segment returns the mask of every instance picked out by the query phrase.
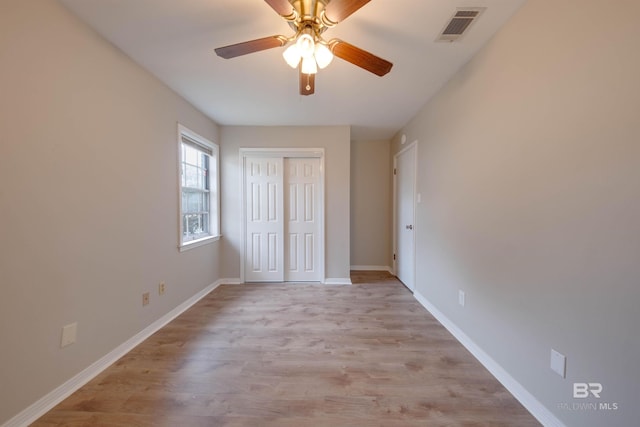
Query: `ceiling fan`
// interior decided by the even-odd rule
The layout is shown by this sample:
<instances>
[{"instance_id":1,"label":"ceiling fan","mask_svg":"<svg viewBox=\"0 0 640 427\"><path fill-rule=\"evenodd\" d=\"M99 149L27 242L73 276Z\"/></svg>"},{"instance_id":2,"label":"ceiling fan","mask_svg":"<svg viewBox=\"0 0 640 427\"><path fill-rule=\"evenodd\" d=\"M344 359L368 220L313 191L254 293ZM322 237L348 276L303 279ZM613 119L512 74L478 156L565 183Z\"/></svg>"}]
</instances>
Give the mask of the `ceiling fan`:
<instances>
[{"instance_id":1,"label":"ceiling fan","mask_svg":"<svg viewBox=\"0 0 640 427\"><path fill-rule=\"evenodd\" d=\"M315 76L317 69L326 67L331 61L334 55L379 76L384 76L392 69L392 63L355 46L336 38L326 41L321 36L328 29L334 27L366 4L371 0L265 0L290 26L296 33L290 37L276 35L217 48L214 50L218 56L227 59L273 48L289 45L283 54L284 59L291 67L299 69L299 89L301 95L312 95L315 90Z\"/></svg>"}]
</instances>

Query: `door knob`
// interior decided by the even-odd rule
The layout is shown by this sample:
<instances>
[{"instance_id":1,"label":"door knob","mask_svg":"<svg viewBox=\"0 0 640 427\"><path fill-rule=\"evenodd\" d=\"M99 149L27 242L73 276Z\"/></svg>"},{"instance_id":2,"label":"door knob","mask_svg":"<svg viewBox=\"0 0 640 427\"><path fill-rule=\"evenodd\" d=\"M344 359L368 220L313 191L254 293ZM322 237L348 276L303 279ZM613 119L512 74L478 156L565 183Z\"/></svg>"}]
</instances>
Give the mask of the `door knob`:
<instances>
[{"instance_id":1,"label":"door knob","mask_svg":"<svg viewBox=\"0 0 640 427\"><path fill-rule=\"evenodd\" d=\"M406 226L405 228L409 230L412 230L413 228L413 226L411 225L406 225Z\"/></svg>"}]
</instances>

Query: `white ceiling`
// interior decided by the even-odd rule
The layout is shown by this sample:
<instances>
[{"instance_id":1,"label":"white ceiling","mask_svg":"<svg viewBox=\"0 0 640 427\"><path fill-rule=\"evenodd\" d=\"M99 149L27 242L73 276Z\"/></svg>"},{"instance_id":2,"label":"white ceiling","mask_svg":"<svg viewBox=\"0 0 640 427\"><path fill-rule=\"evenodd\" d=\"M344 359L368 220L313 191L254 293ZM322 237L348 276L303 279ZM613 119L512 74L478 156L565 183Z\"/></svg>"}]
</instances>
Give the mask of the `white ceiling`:
<instances>
[{"instance_id":1,"label":"white ceiling","mask_svg":"<svg viewBox=\"0 0 640 427\"><path fill-rule=\"evenodd\" d=\"M323 36L327 39L337 37L395 63L393 69L385 77L379 77L337 58L316 76L316 94L308 97L299 96L297 71L288 67L281 56L283 48L269 50L227 60L217 57L212 49L217 47L276 34L291 35L292 31L285 21L262 0L59 0L104 37L215 121L222 125L351 125L353 140L388 139L413 117L420 108L457 70L471 58L526 0L373 0ZM460 42L440 43L434 41L458 7L488 7Z\"/></svg>"}]
</instances>

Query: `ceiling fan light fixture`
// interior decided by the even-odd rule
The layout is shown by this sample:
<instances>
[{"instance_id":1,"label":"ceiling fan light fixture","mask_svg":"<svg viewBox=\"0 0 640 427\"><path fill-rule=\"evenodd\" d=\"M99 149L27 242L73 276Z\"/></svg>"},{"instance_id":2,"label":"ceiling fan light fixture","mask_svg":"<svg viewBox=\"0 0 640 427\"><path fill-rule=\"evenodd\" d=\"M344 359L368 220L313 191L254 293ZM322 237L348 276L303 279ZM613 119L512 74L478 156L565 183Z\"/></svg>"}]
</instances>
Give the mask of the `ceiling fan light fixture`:
<instances>
[{"instance_id":1,"label":"ceiling fan light fixture","mask_svg":"<svg viewBox=\"0 0 640 427\"><path fill-rule=\"evenodd\" d=\"M301 72L304 74L316 74L317 72L317 66L316 61L313 56L309 57L303 57L302 60L302 65Z\"/></svg>"},{"instance_id":2,"label":"ceiling fan light fixture","mask_svg":"<svg viewBox=\"0 0 640 427\"><path fill-rule=\"evenodd\" d=\"M283 58L288 65L299 72L299 90L301 95L312 95L315 91L315 73L329 66L335 56L381 77L390 71L393 64L362 49L338 39L327 41L322 38L324 31L336 25L372 0L265 0L268 5L283 18L296 33L292 36L276 35L216 48L215 52L220 58L228 59L269 49L284 47Z\"/></svg>"},{"instance_id":3,"label":"ceiling fan light fixture","mask_svg":"<svg viewBox=\"0 0 640 427\"><path fill-rule=\"evenodd\" d=\"M308 58L312 57L315 51L315 44L314 40L312 36L308 34L303 34L298 37L296 43L297 49L300 54L303 58Z\"/></svg>"},{"instance_id":4,"label":"ceiling fan light fixture","mask_svg":"<svg viewBox=\"0 0 640 427\"><path fill-rule=\"evenodd\" d=\"M293 68L297 68L302 58L302 56L298 48L297 43L294 43L287 48L283 53L283 57L288 65Z\"/></svg>"},{"instance_id":5,"label":"ceiling fan light fixture","mask_svg":"<svg viewBox=\"0 0 640 427\"><path fill-rule=\"evenodd\" d=\"M322 43L317 43L315 49L315 59L319 68L322 69L326 68L332 61L334 56L330 49L326 45Z\"/></svg>"}]
</instances>

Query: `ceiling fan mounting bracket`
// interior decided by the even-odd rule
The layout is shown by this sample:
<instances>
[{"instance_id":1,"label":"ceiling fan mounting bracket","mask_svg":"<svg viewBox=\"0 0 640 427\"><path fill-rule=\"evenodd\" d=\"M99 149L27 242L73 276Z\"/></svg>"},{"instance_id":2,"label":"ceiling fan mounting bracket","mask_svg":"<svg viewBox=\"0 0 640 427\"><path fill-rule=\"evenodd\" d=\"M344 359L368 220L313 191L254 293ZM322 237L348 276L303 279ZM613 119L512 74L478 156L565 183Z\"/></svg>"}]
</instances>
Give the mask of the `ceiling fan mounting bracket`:
<instances>
[{"instance_id":1,"label":"ceiling fan mounting bracket","mask_svg":"<svg viewBox=\"0 0 640 427\"><path fill-rule=\"evenodd\" d=\"M286 16L282 16L282 18L289 22L294 22L298 19L298 15L296 11L294 10L291 14Z\"/></svg>"},{"instance_id":2,"label":"ceiling fan mounting bracket","mask_svg":"<svg viewBox=\"0 0 640 427\"><path fill-rule=\"evenodd\" d=\"M320 20L323 26L328 27L326 28L331 28L337 25L338 23L339 22L334 22L329 19L326 15L324 10L323 10L320 15Z\"/></svg>"}]
</instances>

